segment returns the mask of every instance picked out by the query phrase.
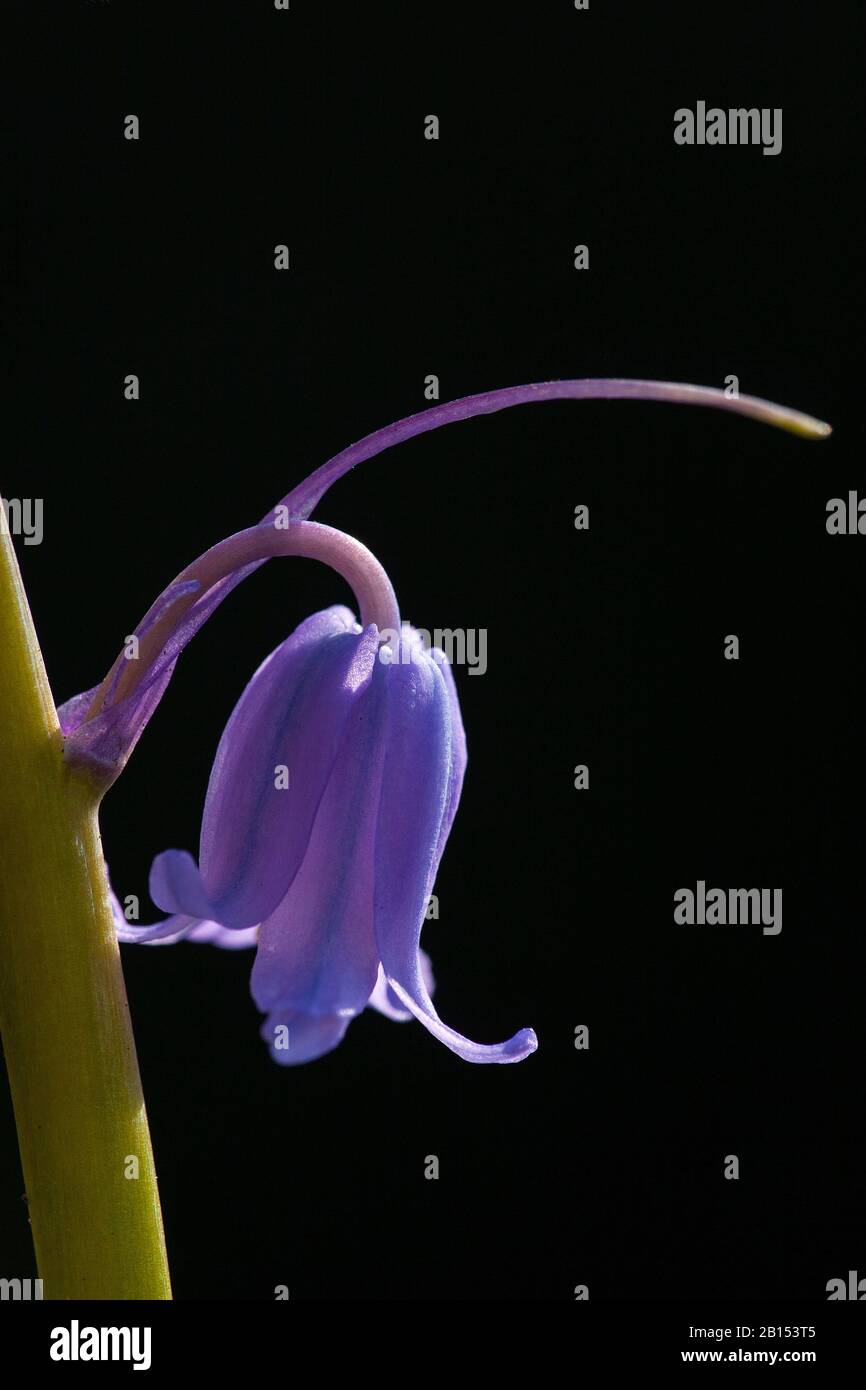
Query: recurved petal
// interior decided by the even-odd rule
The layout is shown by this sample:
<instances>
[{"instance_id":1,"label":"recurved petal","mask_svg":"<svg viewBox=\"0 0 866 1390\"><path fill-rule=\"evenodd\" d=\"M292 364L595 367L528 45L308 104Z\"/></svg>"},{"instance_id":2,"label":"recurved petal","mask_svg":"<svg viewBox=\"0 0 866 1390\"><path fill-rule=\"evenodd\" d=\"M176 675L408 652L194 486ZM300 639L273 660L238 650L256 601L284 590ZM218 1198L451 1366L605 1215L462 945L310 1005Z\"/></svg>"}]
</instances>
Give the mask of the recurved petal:
<instances>
[{"instance_id":1,"label":"recurved petal","mask_svg":"<svg viewBox=\"0 0 866 1390\"><path fill-rule=\"evenodd\" d=\"M262 1024L260 1035L268 1045L272 1059L281 1065L290 1066L302 1064L318 1058L331 1051L339 1045L351 1020L351 1016L328 1015L313 1017L292 1011L275 1011Z\"/></svg>"},{"instance_id":2,"label":"recurved petal","mask_svg":"<svg viewBox=\"0 0 866 1390\"><path fill-rule=\"evenodd\" d=\"M255 946L258 938L258 926L240 930L229 930L212 921L204 920L183 914L174 915L158 923L150 925L136 925L128 921L113 889L109 885L109 894L117 936L122 943L131 944L170 945L183 940L211 944L227 949L239 949Z\"/></svg>"},{"instance_id":3,"label":"recurved petal","mask_svg":"<svg viewBox=\"0 0 866 1390\"><path fill-rule=\"evenodd\" d=\"M411 662L394 663L388 670L388 736L376 844L375 929L384 973L397 999L436 1037L465 1060L480 1063L507 1063L521 1060L538 1046L533 1030L524 1029L504 1043L489 1045L476 1044L445 1025L435 1011L419 965L418 947L425 906L436 867L443 821L447 817L451 791L452 741L450 697L440 668L428 655L415 656Z\"/></svg>"},{"instance_id":4,"label":"recurved petal","mask_svg":"<svg viewBox=\"0 0 866 1390\"><path fill-rule=\"evenodd\" d=\"M511 1038L499 1044L479 1044L469 1039L447 1026L438 1015L425 991L423 983L418 974L415 980L410 980L405 988L393 977L389 982L395 994L424 1026L434 1036L464 1060L481 1064L518 1062L523 1060L538 1048L537 1036L532 1028L521 1029Z\"/></svg>"},{"instance_id":5,"label":"recurved petal","mask_svg":"<svg viewBox=\"0 0 866 1390\"><path fill-rule=\"evenodd\" d=\"M385 671L377 661L371 679L350 710L328 785L320 803L304 859L283 901L262 925L251 981L252 994L261 1011L289 1010L311 1016L352 1015L363 1009L373 990L379 961L373 928L373 885L375 838L384 749L385 719Z\"/></svg>"},{"instance_id":6,"label":"recurved petal","mask_svg":"<svg viewBox=\"0 0 866 1390\"><path fill-rule=\"evenodd\" d=\"M149 893L154 902L163 910L174 914L183 913L196 920L213 919L217 910L209 898L202 882L199 870L193 857L186 851L171 849L162 852L154 858L149 875Z\"/></svg>"},{"instance_id":7,"label":"recurved petal","mask_svg":"<svg viewBox=\"0 0 866 1390\"><path fill-rule=\"evenodd\" d=\"M376 984L368 1001L368 1005L390 1019L402 1022L408 1021L414 1016L411 1010L404 1007L390 986L380 962L378 969ZM429 956L422 949L419 953L419 966L426 989L431 997L436 987Z\"/></svg>"},{"instance_id":8,"label":"recurved petal","mask_svg":"<svg viewBox=\"0 0 866 1390\"><path fill-rule=\"evenodd\" d=\"M199 925L198 918L182 915L174 915L158 923L150 925L136 925L128 921L113 889L109 886L109 895L117 937L123 943L168 945L187 938L192 930Z\"/></svg>"}]
</instances>

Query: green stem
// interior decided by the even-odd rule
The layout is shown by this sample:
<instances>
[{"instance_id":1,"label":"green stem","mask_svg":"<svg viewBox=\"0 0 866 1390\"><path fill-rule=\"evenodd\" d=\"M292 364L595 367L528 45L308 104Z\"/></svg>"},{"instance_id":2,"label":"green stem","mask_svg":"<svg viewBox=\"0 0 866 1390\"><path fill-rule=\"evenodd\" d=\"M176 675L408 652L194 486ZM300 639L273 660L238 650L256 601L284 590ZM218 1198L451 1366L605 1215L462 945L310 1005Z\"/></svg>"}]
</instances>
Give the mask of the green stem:
<instances>
[{"instance_id":1,"label":"green stem","mask_svg":"<svg viewBox=\"0 0 866 1390\"><path fill-rule=\"evenodd\" d=\"M10 537L0 524L0 1026L12 1092L38 1269L46 1299L169 1299L171 1294L153 1158L108 890L98 824L99 796L85 774L65 767L58 721Z\"/></svg>"}]
</instances>

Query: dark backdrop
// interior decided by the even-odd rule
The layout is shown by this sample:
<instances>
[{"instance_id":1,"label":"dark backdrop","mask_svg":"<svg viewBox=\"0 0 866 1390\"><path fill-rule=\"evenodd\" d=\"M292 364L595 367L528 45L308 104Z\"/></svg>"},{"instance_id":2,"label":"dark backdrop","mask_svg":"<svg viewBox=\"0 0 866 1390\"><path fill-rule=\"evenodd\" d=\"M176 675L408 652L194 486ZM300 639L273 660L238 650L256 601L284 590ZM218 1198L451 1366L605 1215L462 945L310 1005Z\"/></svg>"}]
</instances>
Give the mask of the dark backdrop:
<instances>
[{"instance_id":1,"label":"dark backdrop","mask_svg":"<svg viewBox=\"0 0 866 1390\"><path fill-rule=\"evenodd\" d=\"M334 1054L301 1070L268 1061L248 989L250 956L194 947L124 950L124 965L159 1172L176 1296L185 1299L269 1299L278 1283L305 1299L569 1299L580 1282L597 1298L720 1296L823 1298L826 1280L866 1266L863 1226L863 616L866 539L826 535L826 499L865 487L862 411L851 368L860 356L862 226L850 215L860 169L852 5L695 4L399 6L149 5L113 2L30 8L10 51L19 76L11 285L17 326L13 447L3 462L3 495L45 498L45 543L18 551L57 701L98 681L156 592L200 550L258 517L313 467L363 433L424 407L424 377L438 374L443 400L518 382L587 375L643 376L740 387L832 420L835 437L815 445L719 413L631 403L528 406L428 435L372 461L334 487L316 517L358 535L389 568L405 615L420 626L488 629L489 673L458 680L471 752L466 790L437 884L441 919L426 928L444 1018L481 1041L535 1025L540 1051L519 1067L467 1066L417 1027L363 1015ZM118 892L146 897L150 859L167 845L195 849L209 766L223 725L254 666L305 616L348 593L318 565L267 565L229 599L188 651L130 766L103 806L104 846ZM783 152L676 147L672 112L697 102L784 108ZM675 927L672 892L702 877L709 885L783 887L784 929ZM33 1268L8 1090L0 1106L0 1246L5 1274ZM574 764L590 765L590 791L572 789ZM740 662L722 659L725 634L740 635ZM141 375L141 401L122 398L128 372ZM590 270L572 269L574 244L589 244ZM292 269L274 271L273 245L286 242ZM590 531L572 528L577 503L591 507ZM128 113L140 116L140 141L122 139ZM441 119L439 142L422 138L426 114ZM723 1179L725 1155L740 1156L740 1180ZM574 1050L576 1025L590 1027L590 1050ZM439 1182L423 1178L428 1154L440 1158Z\"/></svg>"}]
</instances>

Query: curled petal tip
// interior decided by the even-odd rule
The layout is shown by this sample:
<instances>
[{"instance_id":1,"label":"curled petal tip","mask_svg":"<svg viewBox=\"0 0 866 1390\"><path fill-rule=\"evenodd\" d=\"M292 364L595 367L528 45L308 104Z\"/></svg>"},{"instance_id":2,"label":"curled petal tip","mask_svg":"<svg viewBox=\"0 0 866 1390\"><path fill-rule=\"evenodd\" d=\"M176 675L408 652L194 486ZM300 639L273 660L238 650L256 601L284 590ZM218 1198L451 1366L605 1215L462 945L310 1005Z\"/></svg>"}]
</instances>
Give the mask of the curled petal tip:
<instances>
[{"instance_id":1,"label":"curled petal tip","mask_svg":"<svg viewBox=\"0 0 866 1390\"><path fill-rule=\"evenodd\" d=\"M534 1029L528 1028L520 1031L516 1038L521 1039L521 1047L525 1047L527 1054L536 1051L538 1047L538 1039Z\"/></svg>"},{"instance_id":2,"label":"curled petal tip","mask_svg":"<svg viewBox=\"0 0 866 1390\"><path fill-rule=\"evenodd\" d=\"M505 1063L522 1061L536 1051L538 1047L538 1040L535 1031L531 1028L520 1029L508 1042L502 1044L502 1054L499 1060Z\"/></svg>"}]
</instances>

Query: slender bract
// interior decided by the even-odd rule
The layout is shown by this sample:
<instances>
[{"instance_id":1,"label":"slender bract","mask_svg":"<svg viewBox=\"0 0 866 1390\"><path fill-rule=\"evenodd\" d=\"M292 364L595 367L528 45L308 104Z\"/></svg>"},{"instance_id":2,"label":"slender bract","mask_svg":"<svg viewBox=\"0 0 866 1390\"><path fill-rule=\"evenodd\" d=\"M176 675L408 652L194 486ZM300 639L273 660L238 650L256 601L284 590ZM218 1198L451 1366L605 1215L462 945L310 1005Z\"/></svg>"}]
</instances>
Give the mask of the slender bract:
<instances>
[{"instance_id":1,"label":"slender bract","mask_svg":"<svg viewBox=\"0 0 866 1390\"><path fill-rule=\"evenodd\" d=\"M626 400L702 406L744 416L810 440L826 439L832 432L830 424L793 409L750 395L729 395L724 390L685 383L613 378L589 378L525 384L489 391L451 401L404 418L366 436L328 460L282 500L296 518L306 519L333 483L352 468L403 441L443 426L521 405L557 401Z\"/></svg>"},{"instance_id":2,"label":"slender bract","mask_svg":"<svg viewBox=\"0 0 866 1390\"><path fill-rule=\"evenodd\" d=\"M114 927L97 820L98 797L86 773L64 763L59 725L9 534L0 525L0 707L2 722L0 781L0 1026L13 1099L38 1269L47 1299L167 1299L171 1294L153 1159Z\"/></svg>"}]
</instances>

